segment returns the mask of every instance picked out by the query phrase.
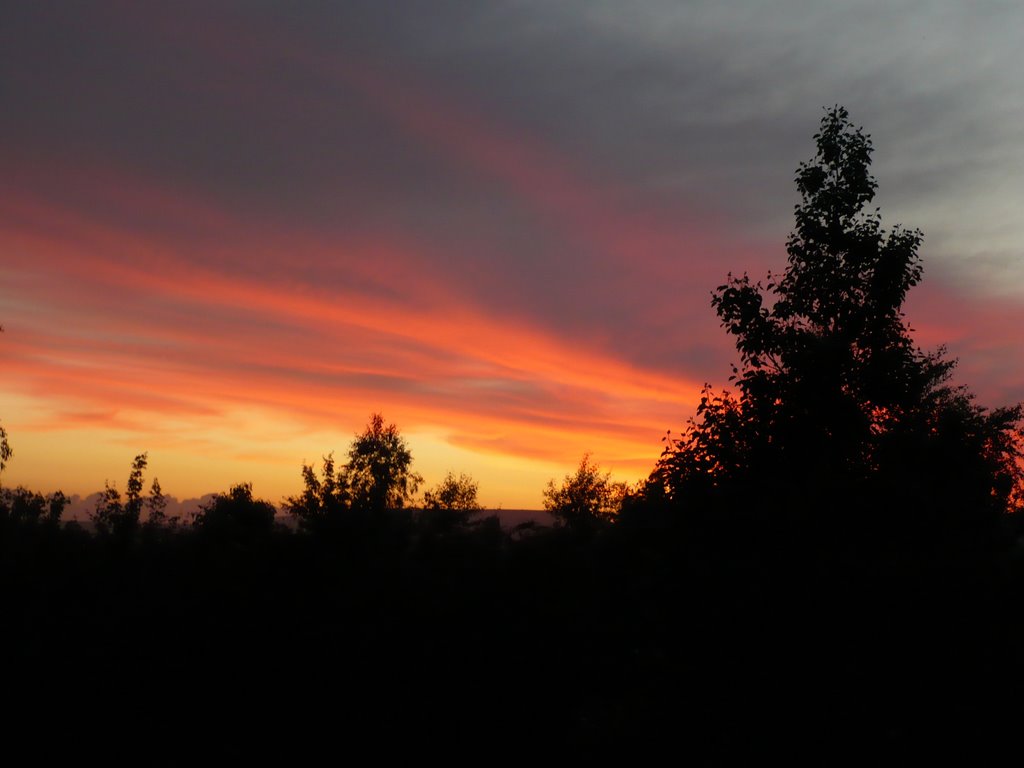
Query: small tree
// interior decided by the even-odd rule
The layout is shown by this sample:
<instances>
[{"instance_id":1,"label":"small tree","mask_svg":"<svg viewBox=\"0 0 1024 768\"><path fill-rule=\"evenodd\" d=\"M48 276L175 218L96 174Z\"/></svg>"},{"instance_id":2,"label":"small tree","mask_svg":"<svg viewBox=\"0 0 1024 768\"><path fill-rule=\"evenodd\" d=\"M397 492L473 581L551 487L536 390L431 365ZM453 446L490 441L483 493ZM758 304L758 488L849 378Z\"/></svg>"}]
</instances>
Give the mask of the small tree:
<instances>
[{"instance_id":1,"label":"small tree","mask_svg":"<svg viewBox=\"0 0 1024 768\"><path fill-rule=\"evenodd\" d=\"M106 480L104 489L97 500L95 508L90 514L90 518L99 534L105 535L121 529L120 523L124 518L124 510L120 493L113 484Z\"/></svg>"},{"instance_id":2,"label":"small tree","mask_svg":"<svg viewBox=\"0 0 1024 768\"><path fill-rule=\"evenodd\" d=\"M456 477L453 472L449 471L442 482L424 493L423 507L425 519L443 530L467 525L471 517L482 510L477 498L478 484L471 476L463 473Z\"/></svg>"},{"instance_id":3,"label":"small tree","mask_svg":"<svg viewBox=\"0 0 1024 768\"><path fill-rule=\"evenodd\" d=\"M144 503L148 512L145 528L152 530L161 529L170 523L175 526L179 520L176 516L173 522L169 521L166 514L167 500L163 493L158 478L154 478L150 488L150 492Z\"/></svg>"},{"instance_id":4,"label":"small tree","mask_svg":"<svg viewBox=\"0 0 1024 768\"><path fill-rule=\"evenodd\" d=\"M124 512L131 527L136 527L139 522L144 501L142 494L144 486L143 473L147 466L148 460L148 455L144 453L135 457L127 483L125 497Z\"/></svg>"},{"instance_id":5,"label":"small tree","mask_svg":"<svg viewBox=\"0 0 1024 768\"><path fill-rule=\"evenodd\" d=\"M478 483L470 476L463 473L456 477L453 472L449 471L442 482L424 493L424 508L431 510L446 510L464 512L472 512L481 509L477 501Z\"/></svg>"},{"instance_id":6,"label":"small tree","mask_svg":"<svg viewBox=\"0 0 1024 768\"><path fill-rule=\"evenodd\" d=\"M628 485L620 482L612 482L610 472L602 473L598 465L592 461L589 454L584 454L574 475L566 475L561 485L556 487L554 480L550 480L543 494L544 509L554 517L556 526L569 528L580 531L589 531L615 519L628 492Z\"/></svg>"},{"instance_id":7,"label":"small tree","mask_svg":"<svg viewBox=\"0 0 1024 768\"><path fill-rule=\"evenodd\" d=\"M6 489L0 490L0 523L8 521L17 525L35 525L58 526L64 510L69 503L67 497L59 490L47 496L19 487L13 490Z\"/></svg>"},{"instance_id":8,"label":"small tree","mask_svg":"<svg viewBox=\"0 0 1024 768\"><path fill-rule=\"evenodd\" d=\"M351 498L348 489L347 473L343 470L336 474L333 453L323 457L323 463L321 471L322 479L317 478L314 465L303 464L302 471L304 483L304 491L298 496L288 497L284 503L285 509L299 521L300 527L309 530L338 522L343 514L349 509Z\"/></svg>"},{"instance_id":9,"label":"small tree","mask_svg":"<svg viewBox=\"0 0 1024 768\"><path fill-rule=\"evenodd\" d=\"M13 457L13 452L10 446L7 433L4 427L0 424L0 475L6 467L9 460Z\"/></svg>"},{"instance_id":10,"label":"small tree","mask_svg":"<svg viewBox=\"0 0 1024 768\"><path fill-rule=\"evenodd\" d=\"M126 488L124 502L115 485L107 482L91 516L97 531L102 534L110 533L119 536L129 536L138 528L143 502L142 494L143 486L143 472L147 465L147 453L136 456L133 461Z\"/></svg>"},{"instance_id":11,"label":"small tree","mask_svg":"<svg viewBox=\"0 0 1024 768\"><path fill-rule=\"evenodd\" d=\"M218 494L210 501L201 507L193 521L193 527L203 535L209 537L218 542L233 542L239 544L249 544L264 539L274 531L276 509L266 500L253 499L251 482L233 485L226 494Z\"/></svg>"},{"instance_id":12,"label":"small tree","mask_svg":"<svg viewBox=\"0 0 1024 768\"><path fill-rule=\"evenodd\" d=\"M381 414L371 414L370 420L364 432L356 436L349 450L345 474L353 508L362 511L380 512L389 509L400 509L413 498L423 478L411 469L412 455L405 441L400 435L394 423L386 425Z\"/></svg>"}]
</instances>

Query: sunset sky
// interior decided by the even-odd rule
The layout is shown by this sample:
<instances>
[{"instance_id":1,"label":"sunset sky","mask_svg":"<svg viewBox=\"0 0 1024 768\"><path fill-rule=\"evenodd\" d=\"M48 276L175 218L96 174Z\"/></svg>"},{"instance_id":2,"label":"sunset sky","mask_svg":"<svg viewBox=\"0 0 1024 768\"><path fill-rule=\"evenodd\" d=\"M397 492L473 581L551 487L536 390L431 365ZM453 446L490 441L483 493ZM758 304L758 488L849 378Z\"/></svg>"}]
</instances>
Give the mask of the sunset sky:
<instances>
[{"instance_id":1,"label":"sunset sky","mask_svg":"<svg viewBox=\"0 0 1024 768\"><path fill-rule=\"evenodd\" d=\"M251 480L256 494L276 502L301 488L300 464L343 452L374 410L398 424L429 487L449 469L474 475L488 507L538 508L546 480L569 473L585 451L621 479L635 480L653 468L665 431L682 429L704 383L725 384L736 355L709 305L710 292L730 272L782 270L799 162L811 158L822 107L842 103L873 138L882 222L923 229L925 282L911 293L906 314L923 348L945 344L961 360L956 377L992 407L1024 399L1024 7L1017 2L618 1L368 2L12 2L0 14L0 394L0 417L16 454L0 481L46 491L88 494L110 479L122 488L133 456L146 450L165 491L183 499Z\"/></svg>"}]
</instances>

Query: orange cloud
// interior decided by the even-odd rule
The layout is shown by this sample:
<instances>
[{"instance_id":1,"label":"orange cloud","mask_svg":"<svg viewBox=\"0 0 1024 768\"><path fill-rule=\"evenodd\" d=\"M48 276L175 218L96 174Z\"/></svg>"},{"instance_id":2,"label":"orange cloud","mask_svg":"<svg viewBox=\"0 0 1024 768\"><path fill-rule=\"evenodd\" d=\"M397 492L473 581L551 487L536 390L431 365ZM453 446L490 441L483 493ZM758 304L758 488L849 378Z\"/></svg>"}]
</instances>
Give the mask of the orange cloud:
<instances>
[{"instance_id":1,"label":"orange cloud","mask_svg":"<svg viewBox=\"0 0 1024 768\"><path fill-rule=\"evenodd\" d=\"M414 301L400 293L375 295L340 284L325 288L296 281L249 277L217 267L217 259L198 249L186 255L156 238L103 225L75 212L23 199L2 209L0 244L11 255L11 278L17 285L16 309L0 353L12 387L51 405L50 413L25 423L32 430L114 429L138 435L173 435L183 422L210 421L236 407L256 407L284 414L311 431L344 413L363 418L368 410L382 408L409 430L422 425L448 430L451 444L485 452L569 464L584 450L598 450L632 469L645 447L647 464L658 452L654 437L673 419L696 384L630 365L601 350L558 338L546 330L490 316L485 309L462 302L442 279L416 281ZM290 251L315 262L334 250L357 252L356 265L388 264L399 271L418 260L409 243L318 243L293 236ZM359 276L364 284L394 285L397 275L365 268ZM247 244L255 259L270 258L266 244Z\"/></svg>"}]
</instances>

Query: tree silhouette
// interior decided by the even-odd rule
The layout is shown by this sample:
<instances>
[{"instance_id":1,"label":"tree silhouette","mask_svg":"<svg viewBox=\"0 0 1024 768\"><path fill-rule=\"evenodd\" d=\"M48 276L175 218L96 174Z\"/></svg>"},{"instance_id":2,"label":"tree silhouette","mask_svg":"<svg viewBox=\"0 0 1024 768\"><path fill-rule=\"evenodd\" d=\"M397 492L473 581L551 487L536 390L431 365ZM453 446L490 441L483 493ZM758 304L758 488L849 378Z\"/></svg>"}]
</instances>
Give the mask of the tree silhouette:
<instances>
[{"instance_id":1,"label":"tree silhouette","mask_svg":"<svg viewBox=\"0 0 1024 768\"><path fill-rule=\"evenodd\" d=\"M787 241L788 265L782 277L769 275L765 285L732 275L713 295L712 304L727 332L734 336L742 364L734 372L738 393L705 389L696 415L681 438L670 437L649 487L670 502L689 503L691 507L725 499L748 510L775 499L776 506L800 518L881 497L888 514L898 505L921 521L920 506L934 519L980 520L1006 510L1014 488L1020 487L1020 405L989 412L975 405L968 390L948 383L955 361L944 359L944 350L926 355L914 345L901 308L909 289L921 281L920 231L898 227L883 231L878 209L867 210L878 186L870 173L871 139L851 124L847 111L838 106L826 111L816 138L817 155L797 168L796 184L802 200L795 208L796 227Z\"/></svg>"},{"instance_id":2,"label":"tree silhouette","mask_svg":"<svg viewBox=\"0 0 1024 768\"><path fill-rule=\"evenodd\" d=\"M414 495L423 478L411 470L412 454L395 424L386 425L381 414L372 414L364 432L356 435L347 453L348 461L337 470L333 454L324 455L319 479L313 465L302 464L304 491L283 501L285 509L296 518L303 530L321 530L343 524L349 513L373 513L402 508Z\"/></svg>"},{"instance_id":3,"label":"tree silhouette","mask_svg":"<svg viewBox=\"0 0 1024 768\"><path fill-rule=\"evenodd\" d=\"M124 500L114 484L107 482L91 516L97 531L102 534L112 533L116 536L129 536L138 528L143 502L142 494L143 486L143 474L148 462L147 453L136 455L133 461L125 492Z\"/></svg>"},{"instance_id":4,"label":"tree silhouette","mask_svg":"<svg viewBox=\"0 0 1024 768\"><path fill-rule=\"evenodd\" d=\"M10 446L7 433L3 425L0 425L0 475L3 472L13 455L13 451Z\"/></svg>"},{"instance_id":5,"label":"tree silhouette","mask_svg":"<svg viewBox=\"0 0 1024 768\"><path fill-rule=\"evenodd\" d=\"M151 485L149 496L145 499L145 506L148 511L145 527L150 530L157 530L169 525L176 526L179 518L175 517L172 521L168 519L166 512L167 502L158 479L155 477Z\"/></svg>"},{"instance_id":6,"label":"tree silhouette","mask_svg":"<svg viewBox=\"0 0 1024 768\"><path fill-rule=\"evenodd\" d=\"M390 509L400 509L414 496L423 477L411 470L412 454L395 424L385 424L382 414L374 413L362 434L356 436L348 452L348 461L345 466L345 476L351 496L352 507L357 510L378 512Z\"/></svg>"},{"instance_id":7,"label":"tree silhouette","mask_svg":"<svg viewBox=\"0 0 1024 768\"><path fill-rule=\"evenodd\" d=\"M621 508L628 489L624 483L612 482L610 473L602 473L599 466L591 460L590 454L584 454L574 474L565 476L561 485L556 486L554 480L550 480L543 494L544 509L554 517L557 526L570 528L577 531L589 531L612 520Z\"/></svg>"},{"instance_id":8,"label":"tree silhouette","mask_svg":"<svg viewBox=\"0 0 1024 768\"><path fill-rule=\"evenodd\" d=\"M249 544L263 540L273 532L275 523L275 507L267 501L253 498L251 482L233 485L226 494L218 494L210 501L202 506L193 521L193 527L203 535L218 543Z\"/></svg>"},{"instance_id":9,"label":"tree silhouette","mask_svg":"<svg viewBox=\"0 0 1024 768\"><path fill-rule=\"evenodd\" d=\"M143 486L143 471L146 467L148 462L148 455L144 453L135 457L132 464L131 470L126 487L124 511L128 524L132 527L137 527L140 518L144 500L142 496Z\"/></svg>"},{"instance_id":10,"label":"tree silhouette","mask_svg":"<svg viewBox=\"0 0 1024 768\"><path fill-rule=\"evenodd\" d=\"M41 525L57 526L66 507L69 503L68 498L59 490L47 496L19 487L13 490L7 489L0 491L0 522L10 522L15 524L28 526Z\"/></svg>"},{"instance_id":11,"label":"tree silhouette","mask_svg":"<svg viewBox=\"0 0 1024 768\"><path fill-rule=\"evenodd\" d=\"M477 500L478 483L469 476L463 473L456 477L453 472L448 472L443 481L433 488L424 493L424 508L432 510L446 510L471 512L481 509Z\"/></svg>"},{"instance_id":12,"label":"tree silhouette","mask_svg":"<svg viewBox=\"0 0 1024 768\"><path fill-rule=\"evenodd\" d=\"M468 475L463 473L456 477L453 472L448 472L443 481L423 494L424 518L437 529L442 531L467 525L474 514L482 510L477 498L478 484Z\"/></svg>"},{"instance_id":13,"label":"tree silhouette","mask_svg":"<svg viewBox=\"0 0 1024 768\"><path fill-rule=\"evenodd\" d=\"M288 497L284 503L285 509L296 518L303 529L311 530L338 522L343 514L350 508L351 498L348 489L348 479L344 468L336 474L333 454L324 455L321 473L323 479L318 479L313 465L303 464L302 471L305 488L299 496Z\"/></svg>"}]
</instances>

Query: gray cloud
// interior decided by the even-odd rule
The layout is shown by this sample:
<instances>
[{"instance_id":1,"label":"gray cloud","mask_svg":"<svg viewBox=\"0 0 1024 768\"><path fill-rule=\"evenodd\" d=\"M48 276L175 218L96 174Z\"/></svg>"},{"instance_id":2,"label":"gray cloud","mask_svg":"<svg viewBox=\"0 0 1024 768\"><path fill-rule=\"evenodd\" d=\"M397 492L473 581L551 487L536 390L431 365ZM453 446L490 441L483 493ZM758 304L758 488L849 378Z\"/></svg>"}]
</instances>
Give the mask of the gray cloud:
<instances>
[{"instance_id":1,"label":"gray cloud","mask_svg":"<svg viewBox=\"0 0 1024 768\"><path fill-rule=\"evenodd\" d=\"M809 156L822 106L842 102L875 138L881 204L887 223L903 222L926 231L927 275L979 291L1024 296L1024 220L1015 214L1024 200L1024 148L1016 135L1024 119L1022 89L1024 12L1015 3L871 2L832 4L799 0L767 2L457 2L361 2L289 5L268 2L137 6L128 13L70 4L43 8L31 3L8 10L0 44L1 158L20 153L122 167L224 208L253 227L323 234L397 237L423 245L419 269L445 275L461 294L500 311L615 350L635 362L701 376L731 356L706 303L708 292L728 270L780 268L795 195L791 181L796 164ZM560 160L581 189L595 190L630 223L638 211L679 242L601 247L580 237L587 220L569 223L498 176L401 124L368 94L286 52L343 57L401 82L408 76L490 124ZM73 197L75 203L136 226L180 232L181 222L135 220L95 193L36 179L41 194ZM686 236L699 228L705 237L695 249ZM292 267L282 264L256 265L271 273Z\"/></svg>"}]
</instances>

